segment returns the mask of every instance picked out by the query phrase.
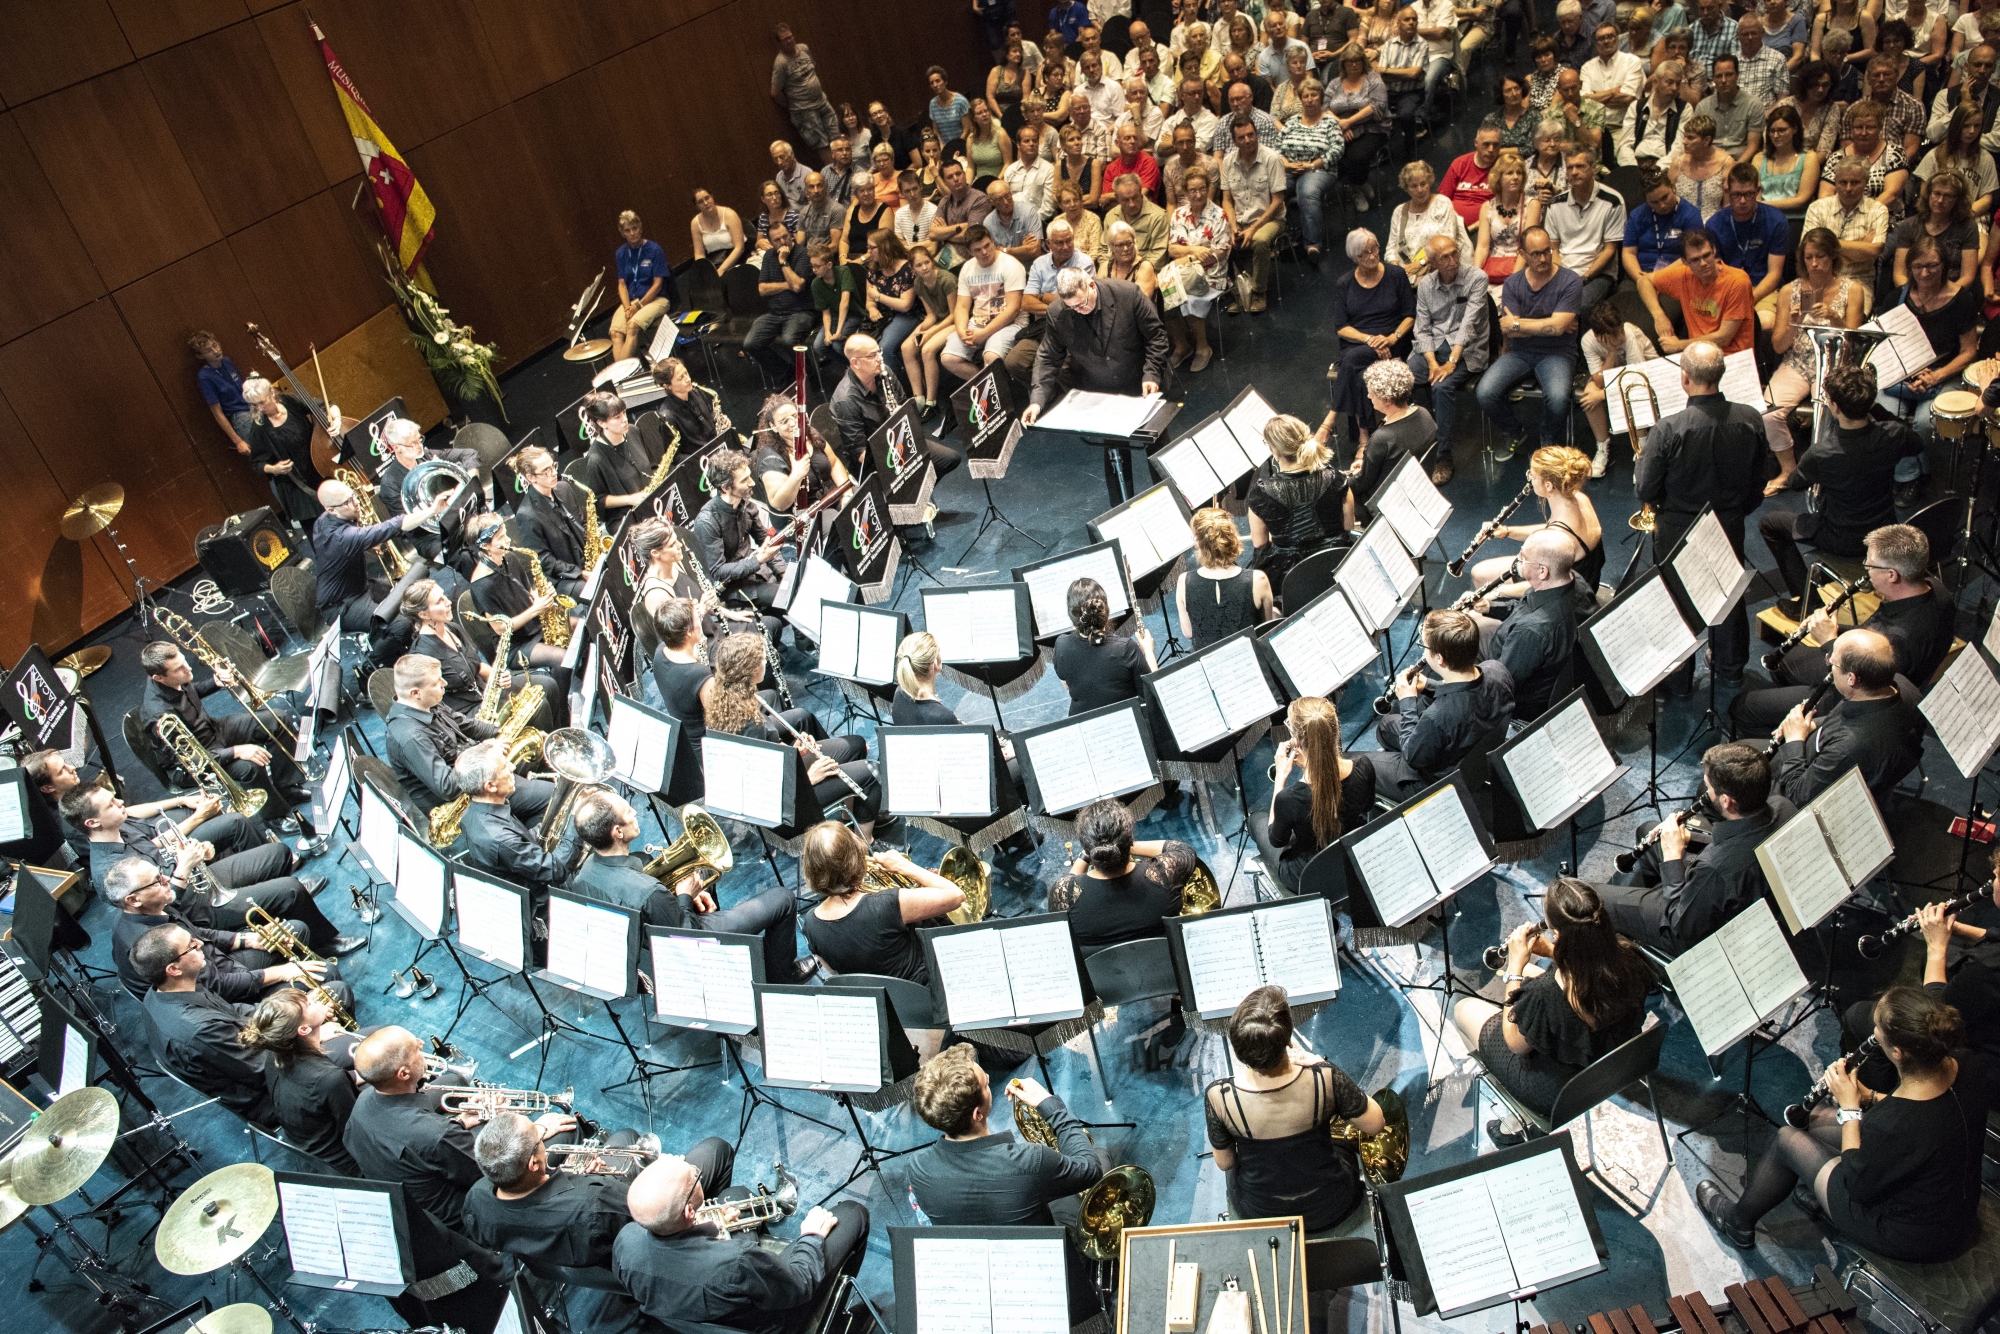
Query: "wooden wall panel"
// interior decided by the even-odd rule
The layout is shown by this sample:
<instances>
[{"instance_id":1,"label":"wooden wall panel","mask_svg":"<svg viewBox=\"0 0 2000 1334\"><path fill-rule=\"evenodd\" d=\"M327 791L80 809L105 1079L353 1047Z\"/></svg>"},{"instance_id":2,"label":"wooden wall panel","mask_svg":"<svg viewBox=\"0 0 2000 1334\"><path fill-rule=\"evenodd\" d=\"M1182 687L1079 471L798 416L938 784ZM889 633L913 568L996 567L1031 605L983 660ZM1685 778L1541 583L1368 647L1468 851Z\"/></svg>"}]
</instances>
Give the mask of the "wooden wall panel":
<instances>
[{"instance_id":1,"label":"wooden wall panel","mask_svg":"<svg viewBox=\"0 0 2000 1334\"><path fill-rule=\"evenodd\" d=\"M495 60L495 69L508 98L519 99L576 73L621 48L595 23L587 7L574 0L482 0L479 17Z\"/></svg>"},{"instance_id":2,"label":"wooden wall panel","mask_svg":"<svg viewBox=\"0 0 2000 1334\"><path fill-rule=\"evenodd\" d=\"M167 48L242 21L250 15L245 0L111 0L112 9L134 55L141 59Z\"/></svg>"},{"instance_id":3,"label":"wooden wall panel","mask_svg":"<svg viewBox=\"0 0 2000 1334\"><path fill-rule=\"evenodd\" d=\"M378 0L316 0L311 9L341 62L363 94L373 115L400 151L406 154L413 148L495 110L507 101L478 13L480 0L423 0L419 3L386 4Z\"/></svg>"},{"instance_id":4,"label":"wooden wall panel","mask_svg":"<svg viewBox=\"0 0 2000 1334\"><path fill-rule=\"evenodd\" d=\"M228 244L266 320L266 332L289 359L304 360L309 345L325 346L371 316L389 293L372 251L373 223L365 225L348 210L355 185L330 189L232 236Z\"/></svg>"},{"instance_id":5,"label":"wooden wall panel","mask_svg":"<svg viewBox=\"0 0 2000 1334\"><path fill-rule=\"evenodd\" d=\"M0 0L0 96L14 106L121 66L134 58L107 0Z\"/></svg>"},{"instance_id":6,"label":"wooden wall panel","mask_svg":"<svg viewBox=\"0 0 2000 1334\"><path fill-rule=\"evenodd\" d=\"M0 457L8 468L9 521L0 527L0 648L0 656L11 665L30 642L39 642L53 653L61 650L118 609L111 606L85 621L83 593L86 577L100 598L115 589L103 546L94 541L81 544L62 538L57 525L68 500L41 461L14 411L0 398Z\"/></svg>"},{"instance_id":7,"label":"wooden wall panel","mask_svg":"<svg viewBox=\"0 0 2000 1334\"><path fill-rule=\"evenodd\" d=\"M257 16L256 26L265 43L267 55L286 90L294 112L310 144L326 185L335 185L359 175L359 160L318 45L311 38L303 4L296 1Z\"/></svg>"},{"instance_id":8,"label":"wooden wall panel","mask_svg":"<svg viewBox=\"0 0 2000 1334\"><path fill-rule=\"evenodd\" d=\"M27 104L16 112L22 132L106 285L115 289L219 239L222 234L162 116L139 65L129 66Z\"/></svg>"},{"instance_id":9,"label":"wooden wall panel","mask_svg":"<svg viewBox=\"0 0 2000 1334\"><path fill-rule=\"evenodd\" d=\"M104 294L104 286L11 113L0 114L0 342L6 341Z\"/></svg>"},{"instance_id":10,"label":"wooden wall panel","mask_svg":"<svg viewBox=\"0 0 2000 1334\"><path fill-rule=\"evenodd\" d=\"M226 515L224 504L111 301L98 301L0 349L0 391L25 428L37 455L66 497L111 480L124 486L128 498L118 526L142 574L157 580L173 579L192 565L195 532ZM84 623L96 624L122 610L123 593L95 576L86 562L83 583ZM93 388L86 413L75 392L78 368L90 368Z\"/></svg>"},{"instance_id":11,"label":"wooden wall panel","mask_svg":"<svg viewBox=\"0 0 2000 1334\"><path fill-rule=\"evenodd\" d=\"M651 164L636 164L619 151L612 151L604 132L614 119L599 80L589 71L550 86L518 103L519 121L530 155L543 166L547 211L571 252L587 258L582 275L563 275L576 280L567 300L572 300L599 265L609 265L620 240L616 228L617 213L630 206L656 228L671 215ZM595 152L577 153L575 144L597 143ZM558 330L567 313L557 319Z\"/></svg>"},{"instance_id":12,"label":"wooden wall panel","mask_svg":"<svg viewBox=\"0 0 2000 1334\"><path fill-rule=\"evenodd\" d=\"M243 22L166 50L142 63L153 96L225 236L302 201L327 187L293 107L256 25Z\"/></svg>"}]
</instances>

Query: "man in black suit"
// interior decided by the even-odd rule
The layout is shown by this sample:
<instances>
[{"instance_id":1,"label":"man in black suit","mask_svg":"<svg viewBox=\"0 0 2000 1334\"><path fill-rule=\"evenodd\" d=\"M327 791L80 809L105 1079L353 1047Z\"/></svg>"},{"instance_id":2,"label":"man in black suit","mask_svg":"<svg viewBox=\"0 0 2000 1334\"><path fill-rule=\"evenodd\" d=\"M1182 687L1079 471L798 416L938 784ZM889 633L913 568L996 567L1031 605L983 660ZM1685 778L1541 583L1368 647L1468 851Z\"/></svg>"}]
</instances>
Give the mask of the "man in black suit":
<instances>
[{"instance_id":1,"label":"man in black suit","mask_svg":"<svg viewBox=\"0 0 2000 1334\"><path fill-rule=\"evenodd\" d=\"M473 488L477 493L480 456L471 449L426 450L422 430L416 422L407 418L392 418L382 429L382 440L388 455L377 480L377 499L385 518L398 518L405 513L404 485L409 473L424 461L448 461L461 467L473 478ZM418 553L435 565L448 546L455 546L459 532L470 509L455 505L438 516L439 530L415 529L409 537ZM445 494L451 494L452 488L444 487Z\"/></svg>"},{"instance_id":2,"label":"man in black suit","mask_svg":"<svg viewBox=\"0 0 2000 1334\"><path fill-rule=\"evenodd\" d=\"M208 755L242 787L267 791L271 811L308 808L311 795L289 754L267 748L273 737L284 735L278 714L270 708L250 713L208 714L202 698L237 681L227 666L219 667L205 684L196 684L194 670L176 643L162 640L145 645L139 661L148 678L142 690L138 716L143 738L157 764L170 775L184 772L178 759L161 738L157 726L164 715L174 713ZM302 815L286 814L277 827L285 833L311 833ZM307 844L307 857L324 848L323 838ZM186 783L194 786L196 775L184 774Z\"/></svg>"},{"instance_id":3,"label":"man in black suit","mask_svg":"<svg viewBox=\"0 0 2000 1334\"><path fill-rule=\"evenodd\" d=\"M1056 291L1061 300L1049 306L1046 329L1036 355L1029 403L1022 415L1022 424L1030 427L1065 388L1121 395L1146 395L1160 392L1166 382L1170 342L1159 314L1136 284L1116 279L1100 279L1079 269L1066 269L1058 273ZM1113 505L1136 493L1128 450L1120 449L1105 452L1105 477Z\"/></svg>"},{"instance_id":4,"label":"man in black suit","mask_svg":"<svg viewBox=\"0 0 2000 1334\"><path fill-rule=\"evenodd\" d=\"M442 702L446 688L436 658L412 653L399 659L393 668L396 699L385 722L388 759L406 796L426 813L456 797L459 792L453 773L454 764L466 747L498 736L497 725L471 720ZM553 796L554 785L545 780L525 779L518 782L510 798L510 807L523 823L539 820Z\"/></svg>"},{"instance_id":5,"label":"man in black suit","mask_svg":"<svg viewBox=\"0 0 2000 1334\"><path fill-rule=\"evenodd\" d=\"M1572 572L1575 540L1560 529L1546 528L1535 531L1523 542L1517 561L1519 576L1527 582L1529 590L1503 621L1476 614L1482 635L1480 658L1500 661L1515 682L1514 717L1531 722L1549 708L1557 680L1572 658L1578 600ZM1474 604L1474 611L1484 611L1483 604Z\"/></svg>"},{"instance_id":6,"label":"man in black suit","mask_svg":"<svg viewBox=\"0 0 2000 1334\"><path fill-rule=\"evenodd\" d=\"M539 446L529 446L515 455L514 468L527 487L517 511L524 549L535 552L545 572L561 594L579 598L587 572L581 567L588 521L587 499L578 483L561 477L551 452Z\"/></svg>"},{"instance_id":7,"label":"man in black suit","mask_svg":"<svg viewBox=\"0 0 2000 1334\"><path fill-rule=\"evenodd\" d=\"M276 1122L264 1075L265 1056L243 1046L237 1034L254 1007L229 1001L197 983L207 961L204 947L182 926L170 923L151 928L131 946L131 965L148 986L142 1005L157 1036L153 1054L162 1064L201 1093L214 1097L237 1114L268 1127Z\"/></svg>"},{"instance_id":8,"label":"man in black suit","mask_svg":"<svg viewBox=\"0 0 2000 1334\"><path fill-rule=\"evenodd\" d=\"M1896 684L1895 653L1887 637L1865 628L1847 631L1835 641L1831 662L1832 687L1839 697L1835 706L1806 716L1802 701L1777 729L1780 743L1771 755L1773 780L1779 792L1799 807L1809 803L1849 769L1859 765L1863 779L1879 804L1921 757L1922 721L1916 708L1902 699Z\"/></svg>"},{"instance_id":9,"label":"man in black suit","mask_svg":"<svg viewBox=\"0 0 2000 1334\"><path fill-rule=\"evenodd\" d=\"M176 892L151 862L139 857L126 857L112 868L106 879L105 898L122 911L113 924L113 955L120 981L135 998L143 1000L150 983L132 957L131 950L147 932L162 925L178 925L202 946L205 962L198 983L229 1002L255 1002L274 988L312 978L322 980L344 1007L353 1010L352 987L338 979L337 965L324 961L288 963L280 955L266 951L260 938L250 931L230 931L198 926L175 905ZM304 938L308 932L301 921L283 923L294 936ZM349 953L366 943L363 938L340 938Z\"/></svg>"}]
</instances>

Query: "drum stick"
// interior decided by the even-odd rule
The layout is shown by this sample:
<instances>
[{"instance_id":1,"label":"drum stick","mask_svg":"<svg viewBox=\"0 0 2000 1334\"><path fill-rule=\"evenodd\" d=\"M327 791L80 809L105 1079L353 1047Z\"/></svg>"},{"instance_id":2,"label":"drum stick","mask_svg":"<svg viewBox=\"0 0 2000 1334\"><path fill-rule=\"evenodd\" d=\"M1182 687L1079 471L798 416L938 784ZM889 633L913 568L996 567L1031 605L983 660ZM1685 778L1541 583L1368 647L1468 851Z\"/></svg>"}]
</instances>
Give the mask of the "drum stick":
<instances>
[{"instance_id":1,"label":"drum stick","mask_svg":"<svg viewBox=\"0 0 2000 1334\"><path fill-rule=\"evenodd\" d=\"M1265 1300L1261 1285L1261 1268L1258 1263L1254 1248L1246 1247L1246 1251L1250 1264L1256 1303L1256 1311L1259 1334L1271 1334L1266 1315Z\"/></svg>"},{"instance_id":2,"label":"drum stick","mask_svg":"<svg viewBox=\"0 0 2000 1334\"><path fill-rule=\"evenodd\" d=\"M1273 1280L1272 1301L1278 1301L1284 1290L1281 1284L1279 1269L1279 1240L1273 1235L1268 1238ZM1272 1334L1283 1334L1289 1319L1289 1303L1282 1308L1276 1323L1279 1328Z\"/></svg>"}]
</instances>

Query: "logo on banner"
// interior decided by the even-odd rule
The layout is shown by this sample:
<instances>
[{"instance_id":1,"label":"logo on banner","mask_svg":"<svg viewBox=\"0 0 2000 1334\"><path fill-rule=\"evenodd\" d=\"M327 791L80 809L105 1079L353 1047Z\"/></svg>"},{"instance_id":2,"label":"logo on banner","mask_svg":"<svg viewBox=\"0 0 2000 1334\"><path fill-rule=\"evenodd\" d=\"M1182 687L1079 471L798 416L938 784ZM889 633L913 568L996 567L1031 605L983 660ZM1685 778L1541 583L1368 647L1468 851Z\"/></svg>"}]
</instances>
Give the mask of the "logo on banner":
<instances>
[{"instance_id":1,"label":"logo on banner","mask_svg":"<svg viewBox=\"0 0 2000 1334\"><path fill-rule=\"evenodd\" d=\"M852 544L857 554L857 566L864 569L872 567L887 546L893 531L883 520L878 510L875 494L864 494L848 512L853 531Z\"/></svg>"},{"instance_id":2,"label":"logo on banner","mask_svg":"<svg viewBox=\"0 0 2000 1334\"><path fill-rule=\"evenodd\" d=\"M653 511L656 517L663 519L678 528L686 525L689 521L689 507L681 491L680 484L667 485L653 500Z\"/></svg>"},{"instance_id":3,"label":"logo on banner","mask_svg":"<svg viewBox=\"0 0 2000 1334\"><path fill-rule=\"evenodd\" d=\"M14 685L25 713L36 733L38 748L46 745L50 737L68 713L61 705L62 696L42 674L38 666L29 664L25 673Z\"/></svg>"},{"instance_id":4,"label":"logo on banner","mask_svg":"<svg viewBox=\"0 0 2000 1334\"><path fill-rule=\"evenodd\" d=\"M887 440L890 470L898 487L914 461L921 461L923 457L918 450L909 418L904 415L891 427Z\"/></svg>"},{"instance_id":5,"label":"logo on banner","mask_svg":"<svg viewBox=\"0 0 2000 1334\"><path fill-rule=\"evenodd\" d=\"M388 425L398 420L397 414L390 412L380 419L368 424L369 450L370 454L379 459L386 459L389 453L384 440L384 434Z\"/></svg>"},{"instance_id":6,"label":"logo on banner","mask_svg":"<svg viewBox=\"0 0 2000 1334\"><path fill-rule=\"evenodd\" d=\"M628 645L628 637L619 619L610 598L598 598L593 619L596 623L605 659L614 671L622 668Z\"/></svg>"}]
</instances>

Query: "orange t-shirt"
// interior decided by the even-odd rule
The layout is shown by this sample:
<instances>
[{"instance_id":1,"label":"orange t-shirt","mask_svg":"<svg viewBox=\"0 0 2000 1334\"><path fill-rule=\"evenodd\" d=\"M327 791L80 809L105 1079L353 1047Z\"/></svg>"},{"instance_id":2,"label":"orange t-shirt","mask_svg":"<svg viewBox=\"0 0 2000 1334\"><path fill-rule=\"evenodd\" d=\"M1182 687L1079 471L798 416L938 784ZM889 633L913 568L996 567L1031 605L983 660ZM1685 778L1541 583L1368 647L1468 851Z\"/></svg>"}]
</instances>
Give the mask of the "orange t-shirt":
<instances>
[{"instance_id":1,"label":"orange t-shirt","mask_svg":"<svg viewBox=\"0 0 2000 1334\"><path fill-rule=\"evenodd\" d=\"M1706 287L1701 286L1685 262L1677 261L1649 275L1655 290L1672 296L1681 303L1689 337L1696 338L1717 331L1724 320L1739 320L1735 334L1723 350L1727 355L1752 347L1756 327L1752 286L1745 271L1719 262L1716 283Z\"/></svg>"}]
</instances>

